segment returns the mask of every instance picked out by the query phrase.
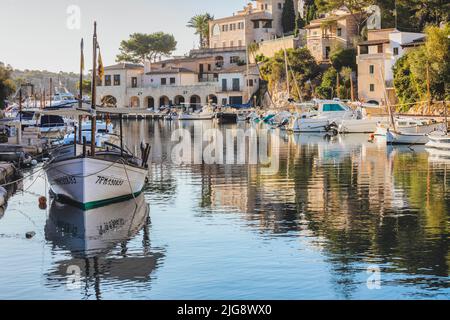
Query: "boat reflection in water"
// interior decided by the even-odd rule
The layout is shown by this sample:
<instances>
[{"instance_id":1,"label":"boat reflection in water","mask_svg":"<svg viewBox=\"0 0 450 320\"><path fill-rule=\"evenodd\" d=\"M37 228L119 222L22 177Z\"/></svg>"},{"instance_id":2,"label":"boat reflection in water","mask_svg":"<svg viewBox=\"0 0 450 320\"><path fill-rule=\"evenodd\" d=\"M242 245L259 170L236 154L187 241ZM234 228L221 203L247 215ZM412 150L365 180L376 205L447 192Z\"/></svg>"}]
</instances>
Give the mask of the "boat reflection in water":
<instances>
[{"instance_id":1,"label":"boat reflection in water","mask_svg":"<svg viewBox=\"0 0 450 320\"><path fill-rule=\"evenodd\" d=\"M45 228L46 240L51 242L57 248L69 251L72 258L58 262L54 271L46 275L50 286L67 285L73 287L79 287L84 293L85 298L89 298L92 285L96 299L101 299L102 295L101 286L101 281L110 282L110 280L134 284L141 282L146 284L150 279L150 274L158 265L158 260L162 258L163 253L150 253L149 226L149 207L143 194L137 198L86 211L76 207L56 201L52 202L49 216ZM142 231L143 236L142 243L142 251L136 251L136 245L133 245L133 252L128 252L127 244ZM78 278L82 284L71 281Z\"/></svg>"}]
</instances>

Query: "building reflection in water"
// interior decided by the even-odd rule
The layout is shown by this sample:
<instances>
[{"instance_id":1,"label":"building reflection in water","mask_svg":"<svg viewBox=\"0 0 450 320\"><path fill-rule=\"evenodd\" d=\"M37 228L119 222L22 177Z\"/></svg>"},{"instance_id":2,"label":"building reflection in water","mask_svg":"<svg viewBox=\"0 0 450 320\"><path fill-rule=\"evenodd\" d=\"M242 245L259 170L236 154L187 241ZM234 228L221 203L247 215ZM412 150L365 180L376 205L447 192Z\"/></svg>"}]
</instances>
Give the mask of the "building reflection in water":
<instances>
[{"instance_id":1,"label":"building reflection in water","mask_svg":"<svg viewBox=\"0 0 450 320\"><path fill-rule=\"evenodd\" d=\"M158 267L159 261L164 257L162 252L151 253L149 233L149 207L145 200L144 193L137 198L86 211L72 206L55 201L52 202L48 219L45 228L46 240L52 243L53 249L69 250L72 259L57 262L56 268L47 274L48 286L68 285L68 279L74 270L80 270L81 289L86 299L94 295L96 299L102 299L102 283L112 280L132 284L149 282L151 273ZM137 236L142 231L142 251L137 253L135 244L132 252L128 252L128 242Z\"/></svg>"},{"instance_id":2,"label":"building reflection in water","mask_svg":"<svg viewBox=\"0 0 450 320\"><path fill-rule=\"evenodd\" d=\"M190 131L193 139L209 128L218 127L214 122L174 122L169 124L155 121L146 123L147 138L152 144L155 157L152 166L152 199L164 201L177 198L177 183L200 185L200 194L194 193L190 196L199 198L198 206L192 210L201 213L225 213L234 212L264 236L308 237L312 246L323 253L329 263L336 292L344 298L351 298L357 287L362 287L357 275L366 272L361 269L370 264L379 264L383 271L393 275L405 273L412 276L401 280L430 287L445 288L449 273L450 259L448 238L449 230L450 197L448 171L450 158L443 154L436 155L422 147L387 147L386 142L381 139L369 143L369 135L349 135L332 137L316 134L289 134L277 131L279 150L279 172L274 175L263 175L259 165L192 165L178 166L170 163L171 133L174 129L182 127ZM127 128L139 136L138 121L135 128L133 123ZM129 144L136 144L136 138L130 138ZM224 126L220 130L236 127Z\"/></svg>"},{"instance_id":3,"label":"building reflection in water","mask_svg":"<svg viewBox=\"0 0 450 320\"><path fill-rule=\"evenodd\" d=\"M385 141L369 142L367 135L353 135L329 138L322 135L289 135L280 133L280 170L276 176L261 175L259 166L209 166L201 169L203 198L211 198L207 201L202 201L202 205L217 211L234 211L246 213L243 218L256 223L260 230L270 234L315 237L314 244L328 256L337 293L344 298L350 298L359 284L356 275L362 271L357 265L361 263L378 263L385 266L384 272L405 272L418 277L411 277L411 284L419 281L438 287L445 287L450 268L450 259L448 239L449 228L450 198L448 191L448 163L442 162L442 157L433 162L423 147L387 147ZM431 277L423 279L423 275Z\"/></svg>"}]
</instances>

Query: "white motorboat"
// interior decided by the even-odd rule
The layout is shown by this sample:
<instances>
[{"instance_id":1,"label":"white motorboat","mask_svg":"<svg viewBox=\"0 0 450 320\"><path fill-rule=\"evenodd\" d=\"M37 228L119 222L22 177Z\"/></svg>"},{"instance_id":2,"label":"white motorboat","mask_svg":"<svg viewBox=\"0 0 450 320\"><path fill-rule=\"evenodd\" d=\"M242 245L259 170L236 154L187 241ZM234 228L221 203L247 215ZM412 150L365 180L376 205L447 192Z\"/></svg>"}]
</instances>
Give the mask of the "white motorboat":
<instances>
[{"instance_id":1,"label":"white motorboat","mask_svg":"<svg viewBox=\"0 0 450 320\"><path fill-rule=\"evenodd\" d=\"M314 104L309 103L303 104L298 104L302 109L301 113L296 113L290 126L289 129L294 132L327 132L332 130L337 132L338 127L342 120L347 119L352 119L354 115L353 110L340 101L328 100L316 100Z\"/></svg>"},{"instance_id":2,"label":"white motorboat","mask_svg":"<svg viewBox=\"0 0 450 320\"><path fill-rule=\"evenodd\" d=\"M429 134L434 131L441 130L443 129L444 124L435 122L428 119L407 118L402 117L402 118L394 118L395 124L395 128L399 131L403 133ZM375 131L375 135L380 136L385 136L387 131L390 126L388 123L382 123L380 122L377 126Z\"/></svg>"},{"instance_id":3,"label":"white motorboat","mask_svg":"<svg viewBox=\"0 0 450 320\"><path fill-rule=\"evenodd\" d=\"M351 119L343 119L340 123L338 129L339 133L374 133L380 124L386 125L390 123L388 117L371 117L367 116L367 113L365 108L358 107L355 111Z\"/></svg>"},{"instance_id":4,"label":"white motorboat","mask_svg":"<svg viewBox=\"0 0 450 320\"><path fill-rule=\"evenodd\" d=\"M429 141L429 136L425 134L417 133L406 133L390 130L389 129L386 133L386 143L389 144L394 144L417 145L424 145L428 143Z\"/></svg>"}]
</instances>

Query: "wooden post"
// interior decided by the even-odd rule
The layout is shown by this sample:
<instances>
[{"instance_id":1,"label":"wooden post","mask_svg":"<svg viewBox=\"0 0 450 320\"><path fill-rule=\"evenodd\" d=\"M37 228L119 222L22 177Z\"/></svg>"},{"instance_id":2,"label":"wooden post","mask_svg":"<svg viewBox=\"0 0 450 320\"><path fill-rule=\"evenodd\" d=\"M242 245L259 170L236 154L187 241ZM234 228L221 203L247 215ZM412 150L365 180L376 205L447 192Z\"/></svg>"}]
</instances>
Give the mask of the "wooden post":
<instances>
[{"instance_id":1,"label":"wooden post","mask_svg":"<svg viewBox=\"0 0 450 320\"><path fill-rule=\"evenodd\" d=\"M87 145L86 147L87 142L86 141L86 137L83 137L83 152L82 150L83 154L83 157L86 157L86 149Z\"/></svg>"},{"instance_id":2,"label":"wooden post","mask_svg":"<svg viewBox=\"0 0 450 320\"><path fill-rule=\"evenodd\" d=\"M351 72L350 77L351 94L351 98L352 102L355 101L354 92L353 77L353 72Z\"/></svg>"},{"instance_id":3,"label":"wooden post","mask_svg":"<svg viewBox=\"0 0 450 320\"><path fill-rule=\"evenodd\" d=\"M123 114L119 113L119 119L120 135L120 142L121 152L121 156L123 156L123 132L122 115Z\"/></svg>"},{"instance_id":4,"label":"wooden post","mask_svg":"<svg viewBox=\"0 0 450 320\"><path fill-rule=\"evenodd\" d=\"M52 78L50 78L50 81L49 86L50 84L49 93L49 106L52 107L52 84L53 86L52 82Z\"/></svg>"},{"instance_id":5,"label":"wooden post","mask_svg":"<svg viewBox=\"0 0 450 320\"><path fill-rule=\"evenodd\" d=\"M430 84L429 67L428 60L427 63L426 69L427 85L427 94L428 114L430 114L431 110L431 95Z\"/></svg>"}]
</instances>

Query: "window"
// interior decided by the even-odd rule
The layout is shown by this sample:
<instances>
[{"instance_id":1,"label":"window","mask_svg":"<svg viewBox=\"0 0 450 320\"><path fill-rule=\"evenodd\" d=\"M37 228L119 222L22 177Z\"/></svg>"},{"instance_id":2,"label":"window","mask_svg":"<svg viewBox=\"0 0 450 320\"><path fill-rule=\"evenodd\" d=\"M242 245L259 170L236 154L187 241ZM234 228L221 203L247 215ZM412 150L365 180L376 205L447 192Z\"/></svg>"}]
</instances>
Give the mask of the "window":
<instances>
[{"instance_id":1,"label":"window","mask_svg":"<svg viewBox=\"0 0 450 320\"><path fill-rule=\"evenodd\" d=\"M171 77L170 80L170 84L173 85L175 84L176 80L174 77Z\"/></svg>"},{"instance_id":2,"label":"window","mask_svg":"<svg viewBox=\"0 0 450 320\"><path fill-rule=\"evenodd\" d=\"M263 26L263 28L270 29L268 28L272 28L272 21L266 21Z\"/></svg>"},{"instance_id":3,"label":"window","mask_svg":"<svg viewBox=\"0 0 450 320\"><path fill-rule=\"evenodd\" d=\"M240 91L240 79L238 78L233 78L232 81L232 90L235 91Z\"/></svg>"},{"instance_id":4,"label":"window","mask_svg":"<svg viewBox=\"0 0 450 320\"><path fill-rule=\"evenodd\" d=\"M132 77L131 80L131 84L132 88L137 88L137 77Z\"/></svg>"},{"instance_id":5,"label":"window","mask_svg":"<svg viewBox=\"0 0 450 320\"><path fill-rule=\"evenodd\" d=\"M394 47L393 50L394 57L395 55L396 57L399 53L399 48L398 47Z\"/></svg>"},{"instance_id":6,"label":"window","mask_svg":"<svg viewBox=\"0 0 450 320\"><path fill-rule=\"evenodd\" d=\"M114 75L114 86L120 86L120 75Z\"/></svg>"},{"instance_id":7,"label":"window","mask_svg":"<svg viewBox=\"0 0 450 320\"><path fill-rule=\"evenodd\" d=\"M225 40L222 44L223 48L227 47L226 46L226 44Z\"/></svg>"},{"instance_id":8,"label":"window","mask_svg":"<svg viewBox=\"0 0 450 320\"><path fill-rule=\"evenodd\" d=\"M111 75L105 75L105 86L111 86Z\"/></svg>"},{"instance_id":9,"label":"window","mask_svg":"<svg viewBox=\"0 0 450 320\"><path fill-rule=\"evenodd\" d=\"M258 29L259 27L259 21L253 21L254 29Z\"/></svg>"},{"instance_id":10,"label":"window","mask_svg":"<svg viewBox=\"0 0 450 320\"><path fill-rule=\"evenodd\" d=\"M254 85L254 80L253 79L249 79L248 82L248 87L253 87Z\"/></svg>"},{"instance_id":11,"label":"window","mask_svg":"<svg viewBox=\"0 0 450 320\"><path fill-rule=\"evenodd\" d=\"M374 92L375 90L375 85L374 84L370 84L370 92Z\"/></svg>"},{"instance_id":12,"label":"window","mask_svg":"<svg viewBox=\"0 0 450 320\"><path fill-rule=\"evenodd\" d=\"M208 69L207 67L208 71L211 71L212 67L211 64L208 64Z\"/></svg>"},{"instance_id":13,"label":"window","mask_svg":"<svg viewBox=\"0 0 450 320\"><path fill-rule=\"evenodd\" d=\"M212 32L213 36L219 36L220 34L220 26L217 24L215 24L212 29Z\"/></svg>"},{"instance_id":14,"label":"window","mask_svg":"<svg viewBox=\"0 0 450 320\"><path fill-rule=\"evenodd\" d=\"M242 40L238 40L238 46L241 47L242 45Z\"/></svg>"},{"instance_id":15,"label":"window","mask_svg":"<svg viewBox=\"0 0 450 320\"><path fill-rule=\"evenodd\" d=\"M377 46L377 52L379 53L383 53L383 45L381 44Z\"/></svg>"},{"instance_id":16,"label":"window","mask_svg":"<svg viewBox=\"0 0 450 320\"><path fill-rule=\"evenodd\" d=\"M281 10L282 10L283 6L282 7L282 3L278 3L278 9Z\"/></svg>"},{"instance_id":17,"label":"window","mask_svg":"<svg viewBox=\"0 0 450 320\"><path fill-rule=\"evenodd\" d=\"M227 91L227 79L222 79L222 91L225 92Z\"/></svg>"},{"instance_id":18,"label":"window","mask_svg":"<svg viewBox=\"0 0 450 320\"><path fill-rule=\"evenodd\" d=\"M239 62L240 61L240 57L238 56L231 56L230 59L230 64L234 64Z\"/></svg>"},{"instance_id":19,"label":"window","mask_svg":"<svg viewBox=\"0 0 450 320\"><path fill-rule=\"evenodd\" d=\"M332 112L345 111L345 110L341 105L337 104L324 104L323 107L323 111L326 112Z\"/></svg>"},{"instance_id":20,"label":"window","mask_svg":"<svg viewBox=\"0 0 450 320\"><path fill-rule=\"evenodd\" d=\"M342 28L338 28L337 31L337 36L340 37L342 36Z\"/></svg>"},{"instance_id":21,"label":"window","mask_svg":"<svg viewBox=\"0 0 450 320\"><path fill-rule=\"evenodd\" d=\"M374 74L374 65L370 65L369 68L369 72L370 74Z\"/></svg>"},{"instance_id":22,"label":"window","mask_svg":"<svg viewBox=\"0 0 450 320\"><path fill-rule=\"evenodd\" d=\"M359 51L360 54L368 54L368 46L360 46Z\"/></svg>"},{"instance_id":23,"label":"window","mask_svg":"<svg viewBox=\"0 0 450 320\"><path fill-rule=\"evenodd\" d=\"M166 85L167 83L167 79L165 78L161 78L161 85Z\"/></svg>"},{"instance_id":24,"label":"window","mask_svg":"<svg viewBox=\"0 0 450 320\"><path fill-rule=\"evenodd\" d=\"M230 47L233 47L234 45L234 41L230 41Z\"/></svg>"},{"instance_id":25,"label":"window","mask_svg":"<svg viewBox=\"0 0 450 320\"><path fill-rule=\"evenodd\" d=\"M222 104L223 106L227 105L227 98L222 98Z\"/></svg>"}]
</instances>

